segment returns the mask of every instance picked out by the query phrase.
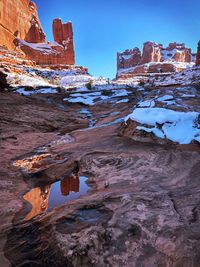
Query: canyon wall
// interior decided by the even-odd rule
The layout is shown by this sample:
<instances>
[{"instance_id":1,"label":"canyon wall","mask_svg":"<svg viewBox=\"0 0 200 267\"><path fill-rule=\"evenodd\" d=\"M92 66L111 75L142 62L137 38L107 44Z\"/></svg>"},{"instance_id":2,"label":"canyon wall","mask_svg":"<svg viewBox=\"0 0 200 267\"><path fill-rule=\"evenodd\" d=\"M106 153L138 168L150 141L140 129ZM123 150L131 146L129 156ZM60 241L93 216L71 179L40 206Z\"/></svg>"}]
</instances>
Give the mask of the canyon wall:
<instances>
[{"instance_id":1,"label":"canyon wall","mask_svg":"<svg viewBox=\"0 0 200 267\"><path fill-rule=\"evenodd\" d=\"M73 34L72 23L70 22L63 24L60 18L53 21L53 27L54 43L46 43L46 39L38 17L37 8L36 4L34 2L27 0L1 0L0 3L0 45L6 47L10 50L22 51L25 58L34 62L39 65L75 65L75 58Z\"/></svg>"},{"instance_id":2,"label":"canyon wall","mask_svg":"<svg viewBox=\"0 0 200 267\"><path fill-rule=\"evenodd\" d=\"M46 40L45 35L42 28L39 20L37 11L37 7L34 2L27 0L0 0L0 34L1 38L0 40L0 44L5 46L9 49L14 49L13 41L16 37L24 40L28 42L34 43L45 42Z\"/></svg>"},{"instance_id":3,"label":"canyon wall","mask_svg":"<svg viewBox=\"0 0 200 267\"><path fill-rule=\"evenodd\" d=\"M72 23L70 22L63 24L60 19L55 19L53 22L53 27L54 43L47 42L49 43L30 43L18 38L14 40L15 45L21 49L26 55L27 59L35 61L39 65L75 65L75 58L74 45L73 36Z\"/></svg>"},{"instance_id":4,"label":"canyon wall","mask_svg":"<svg viewBox=\"0 0 200 267\"><path fill-rule=\"evenodd\" d=\"M173 72L182 70L189 66L194 65L196 55L192 53L191 49L186 47L184 43L178 43L174 42L169 44L165 49L162 44L158 44L154 42L145 42L143 48L143 52L141 52L139 48L135 48L131 50L126 50L121 53L117 53L117 77L126 77L140 74L153 73Z\"/></svg>"}]
</instances>

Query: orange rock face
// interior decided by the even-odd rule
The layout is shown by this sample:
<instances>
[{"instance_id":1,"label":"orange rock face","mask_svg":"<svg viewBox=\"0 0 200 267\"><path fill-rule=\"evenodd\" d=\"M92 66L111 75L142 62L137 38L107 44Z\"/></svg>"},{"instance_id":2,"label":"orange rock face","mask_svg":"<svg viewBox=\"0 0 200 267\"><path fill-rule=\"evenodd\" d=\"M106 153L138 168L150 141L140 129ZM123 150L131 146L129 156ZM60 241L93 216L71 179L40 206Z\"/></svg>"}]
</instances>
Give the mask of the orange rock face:
<instances>
[{"instance_id":1,"label":"orange rock face","mask_svg":"<svg viewBox=\"0 0 200 267\"><path fill-rule=\"evenodd\" d=\"M17 37L26 41L34 43L40 42L44 42L46 41L44 32L43 31L40 22L38 18L37 10L37 6L32 1L26 0L0 0L0 34L1 38L0 40L0 44L5 46L9 49L14 49L13 40Z\"/></svg>"},{"instance_id":2,"label":"orange rock face","mask_svg":"<svg viewBox=\"0 0 200 267\"><path fill-rule=\"evenodd\" d=\"M68 63L66 64L74 64L75 62L74 44L73 35L73 31L72 24L71 22L65 23L63 24L61 20L62 19L54 19L53 24L53 29L54 41L63 46L65 50L65 55Z\"/></svg>"},{"instance_id":3,"label":"orange rock face","mask_svg":"<svg viewBox=\"0 0 200 267\"><path fill-rule=\"evenodd\" d=\"M50 190L51 186L49 185L50 186L46 186L39 188L34 188L23 197L26 201L30 203L32 207L32 210L26 215L25 220L29 220L35 216L47 210L48 206L48 201L50 193Z\"/></svg>"},{"instance_id":4,"label":"orange rock face","mask_svg":"<svg viewBox=\"0 0 200 267\"><path fill-rule=\"evenodd\" d=\"M143 64L151 62L160 62L162 57L161 51L162 47L162 45L151 42L148 42L144 43L142 58L140 64Z\"/></svg>"},{"instance_id":5,"label":"orange rock face","mask_svg":"<svg viewBox=\"0 0 200 267\"><path fill-rule=\"evenodd\" d=\"M196 65L200 65L200 42L199 40L198 45L197 53L196 60Z\"/></svg>"},{"instance_id":6,"label":"orange rock face","mask_svg":"<svg viewBox=\"0 0 200 267\"><path fill-rule=\"evenodd\" d=\"M73 36L72 23L70 22L63 25L60 19L55 19L53 22L53 31L55 43L33 43L27 42L18 38L14 39L14 43L16 47L20 47L25 54L27 59L35 61L39 65L75 65L75 58L74 47Z\"/></svg>"},{"instance_id":7,"label":"orange rock face","mask_svg":"<svg viewBox=\"0 0 200 267\"><path fill-rule=\"evenodd\" d=\"M181 43L170 43L168 47L164 48L162 44L158 44L154 42L145 42L143 49L143 53L140 52L139 48L135 48L132 50L126 50L122 53L117 53L117 70L118 68L117 78L124 77L128 77L140 74L172 72L183 70L187 64L175 64L178 63L190 63L194 62L195 56L192 52L190 48L185 47L185 44ZM199 44L199 65L200 63L200 42Z\"/></svg>"},{"instance_id":8,"label":"orange rock face","mask_svg":"<svg viewBox=\"0 0 200 267\"><path fill-rule=\"evenodd\" d=\"M71 22L63 24L60 19L55 19L53 22L53 31L55 43L46 43L46 39L39 20L37 12L37 7L35 3L29 0L1 0L0 5L0 34L1 38L0 40L0 44L6 47L11 50L17 47L21 49L24 53L26 55L26 59L30 60L40 65L75 65L75 59L73 35L72 24Z\"/></svg>"}]
</instances>

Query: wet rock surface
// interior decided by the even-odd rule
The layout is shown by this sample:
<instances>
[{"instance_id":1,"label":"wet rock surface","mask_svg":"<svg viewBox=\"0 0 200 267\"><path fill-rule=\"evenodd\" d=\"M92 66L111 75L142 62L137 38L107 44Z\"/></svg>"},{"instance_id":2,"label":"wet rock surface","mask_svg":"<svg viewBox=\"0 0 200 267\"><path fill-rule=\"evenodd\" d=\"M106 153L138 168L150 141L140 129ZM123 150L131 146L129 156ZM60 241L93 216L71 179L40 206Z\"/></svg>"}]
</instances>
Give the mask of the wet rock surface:
<instances>
[{"instance_id":1,"label":"wet rock surface","mask_svg":"<svg viewBox=\"0 0 200 267\"><path fill-rule=\"evenodd\" d=\"M119 133L122 126L121 121L142 101L171 93L175 101L183 101L181 107L176 105L177 110L181 108L199 110L197 99L198 89L194 88L196 97L190 98L179 96L179 90L171 88L147 91L126 89L127 93L112 92L110 98L104 98L109 92L101 92L92 96L92 104L85 104L86 92L77 92L24 96L13 93L1 93L0 111L1 115L1 156L0 160L1 172L1 215L0 262L2 266L16 266L132 266L170 266L198 267L200 261L199 192L200 148L196 145L183 146L177 145L161 145L154 142L137 142ZM90 189L83 195L49 211L45 208L40 213L25 221L25 217L30 213L32 207L23 197L34 188L42 187L50 188L53 182L73 179L80 175L86 175ZM69 183L62 188L63 193L70 189L74 191L73 183ZM79 102L71 102L75 97L79 97ZM37 201L42 194L35 192ZM168 105L159 101L158 105ZM128 99L127 103L122 101Z\"/></svg>"}]
</instances>

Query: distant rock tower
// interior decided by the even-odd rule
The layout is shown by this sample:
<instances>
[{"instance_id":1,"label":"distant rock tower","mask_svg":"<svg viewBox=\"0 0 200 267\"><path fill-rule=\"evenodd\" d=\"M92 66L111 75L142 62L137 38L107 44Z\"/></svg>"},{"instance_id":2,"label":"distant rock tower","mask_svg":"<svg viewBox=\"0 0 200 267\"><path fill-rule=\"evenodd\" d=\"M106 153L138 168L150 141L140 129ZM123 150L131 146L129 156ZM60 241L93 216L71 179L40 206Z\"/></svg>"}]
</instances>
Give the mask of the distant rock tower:
<instances>
[{"instance_id":1,"label":"distant rock tower","mask_svg":"<svg viewBox=\"0 0 200 267\"><path fill-rule=\"evenodd\" d=\"M65 55L67 59L68 64L74 64L75 62L74 44L73 37L73 31L72 24L73 23L69 22L63 24L61 20L62 19L54 19L53 24L53 29L54 41L65 47Z\"/></svg>"},{"instance_id":2,"label":"distant rock tower","mask_svg":"<svg viewBox=\"0 0 200 267\"><path fill-rule=\"evenodd\" d=\"M196 60L196 65L200 65L200 42L199 40L198 45L197 53Z\"/></svg>"}]
</instances>

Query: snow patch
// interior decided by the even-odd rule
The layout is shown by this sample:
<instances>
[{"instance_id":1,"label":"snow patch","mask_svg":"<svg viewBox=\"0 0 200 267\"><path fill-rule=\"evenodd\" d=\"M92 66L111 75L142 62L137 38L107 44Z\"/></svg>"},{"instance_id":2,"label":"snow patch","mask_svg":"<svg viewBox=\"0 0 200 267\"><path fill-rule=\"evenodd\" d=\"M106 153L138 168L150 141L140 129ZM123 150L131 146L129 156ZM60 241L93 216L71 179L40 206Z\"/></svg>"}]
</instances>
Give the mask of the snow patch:
<instances>
[{"instance_id":1,"label":"snow patch","mask_svg":"<svg viewBox=\"0 0 200 267\"><path fill-rule=\"evenodd\" d=\"M16 90L16 92L25 96L29 96L35 94L52 94L57 93L57 90L54 88L44 88L36 90L27 90L24 88L20 88Z\"/></svg>"},{"instance_id":2,"label":"snow patch","mask_svg":"<svg viewBox=\"0 0 200 267\"><path fill-rule=\"evenodd\" d=\"M42 52L42 53L47 55L52 54L57 54L57 52L54 48L54 47L58 47L59 45L63 50L64 48L64 47L56 42L48 43L30 43L20 39L18 39L19 41L19 46L22 46L23 45L35 50Z\"/></svg>"},{"instance_id":3,"label":"snow patch","mask_svg":"<svg viewBox=\"0 0 200 267\"><path fill-rule=\"evenodd\" d=\"M50 87L54 87L54 85L53 85L41 78L36 77L38 78L33 77L23 74L8 73L7 80L10 85L14 87L21 86L27 86L35 88L38 87L46 87L44 86Z\"/></svg>"},{"instance_id":4,"label":"snow patch","mask_svg":"<svg viewBox=\"0 0 200 267\"><path fill-rule=\"evenodd\" d=\"M68 98L64 98L63 101L67 101L73 103L81 103L87 105L94 105L98 100L100 101L105 100L109 97L107 96L102 96L100 92L90 92L92 93L87 93L83 94L79 93L71 94L72 95Z\"/></svg>"},{"instance_id":5,"label":"snow patch","mask_svg":"<svg viewBox=\"0 0 200 267\"><path fill-rule=\"evenodd\" d=\"M174 97L171 95L165 95L156 99L158 101L162 101L160 102L166 101L173 100Z\"/></svg>"},{"instance_id":6,"label":"snow patch","mask_svg":"<svg viewBox=\"0 0 200 267\"><path fill-rule=\"evenodd\" d=\"M181 144L188 144L195 140L199 142L200 138L200 126L198 123L199 112L180 112L163 108L136 108L131 114L126 117L125 122L129 119L136 121L142 124L148 125L149 127L138 126L137 129L139 130L143 130L147 132L151 132L155 135L160 138L166 138L174 142Z\"/></svg>"},{"instance_id":7,"label":"snow patch","mask_svg":"<svg viewBox=\"0 0 200 267\"><path fill-rule=\"evenodd\" d=\"M147 101L143 101L138 103L138 107L154 107L155 105L155 101L153 100L145 100Z\"/></svg>"}]
</instances>

